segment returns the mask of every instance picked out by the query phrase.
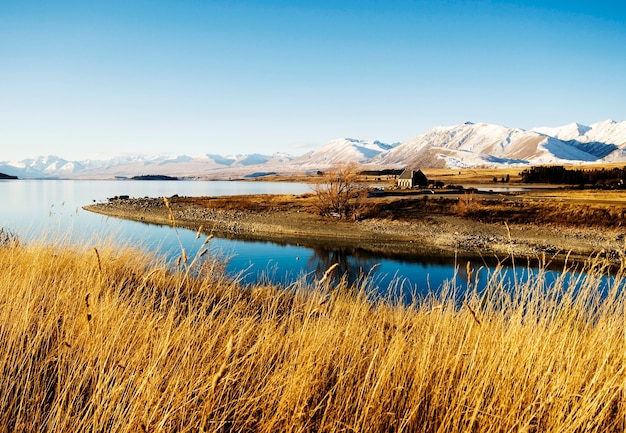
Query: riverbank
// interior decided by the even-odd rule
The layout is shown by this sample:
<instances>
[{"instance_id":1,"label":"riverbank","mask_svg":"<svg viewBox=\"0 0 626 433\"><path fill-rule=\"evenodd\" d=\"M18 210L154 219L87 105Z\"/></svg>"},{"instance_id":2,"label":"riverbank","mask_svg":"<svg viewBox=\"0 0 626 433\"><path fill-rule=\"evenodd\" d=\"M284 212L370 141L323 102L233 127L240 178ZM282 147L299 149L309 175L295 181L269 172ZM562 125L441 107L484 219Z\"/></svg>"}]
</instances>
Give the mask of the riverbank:
<instances>
[{"instance_id":1,"label":"riverbank","mask_svg":"<svg viewBox=\"0 0 626 433\"><path fill-rule=\"evenodd\" d=\"M567 257L583 260L596 253L614 260L620 259L624 246L624 229L612 219L610 224L574 224L550 219L548 210L554 214L570 215L576 222L575 204L567 203L568 208L549 206L543 196L531 198L527 195L487 195L475 198L475 202L481 202L465 208L458 206L463 197L453 195L439 196L425 196L369 198L363 206L361 219L348 221L317 215L315 207L315 197L311 195L258 195L219 197L170 197L170 210L162 198L116 198L104 203L85 206L86 210L114 217L154 224L171 224L221 237L295 244L312 247L322 244L358 248L389 256L415 256L432 255L470 257L505 258L510 256L562 260ZM537 205L544 210L546 221L538 220ZM585 198L580 205L589 212L589 199Z\"/></svg>"}]
</instances>

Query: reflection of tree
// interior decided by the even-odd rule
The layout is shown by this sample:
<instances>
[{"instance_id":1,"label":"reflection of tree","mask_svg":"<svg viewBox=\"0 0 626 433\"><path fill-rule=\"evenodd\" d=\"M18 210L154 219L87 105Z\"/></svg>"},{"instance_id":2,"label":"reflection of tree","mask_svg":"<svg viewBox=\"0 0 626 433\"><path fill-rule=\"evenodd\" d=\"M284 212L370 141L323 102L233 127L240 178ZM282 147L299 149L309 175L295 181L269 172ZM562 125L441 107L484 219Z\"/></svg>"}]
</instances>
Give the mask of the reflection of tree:
<instances>
[{"instance_id":1,"label":"reflection of tree","mask_svg":"<svg viewBox=\"0 0 626 433\"><path fill-rule=\"evenodd\" d=\"M332 274L332 281L337 282L342 278L346 278L349 285L359 280L364 274L368 274L375 269L375 265L381 260L356 248L344 247L331 248L331 247L318 246L313 248L313 254L310 258L308 264L308 269L313 270L313 275L316 280L322 278L327 270L336 263L338 266Z\"/></svg>"}]
</instances>

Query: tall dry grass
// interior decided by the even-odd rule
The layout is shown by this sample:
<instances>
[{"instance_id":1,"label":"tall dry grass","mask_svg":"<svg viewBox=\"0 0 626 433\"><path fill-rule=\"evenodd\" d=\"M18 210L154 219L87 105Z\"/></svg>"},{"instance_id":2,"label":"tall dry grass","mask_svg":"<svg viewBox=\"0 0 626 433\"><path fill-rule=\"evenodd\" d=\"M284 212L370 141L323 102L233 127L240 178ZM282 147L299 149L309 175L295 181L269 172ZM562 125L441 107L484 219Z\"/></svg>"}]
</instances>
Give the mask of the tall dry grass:
<instances>
[{"instance_id":1,"label":"tall dry grass","mask_svg":"<svg viewBox=\"0 0 626 433\"><path fill-rule=\"evenodd\" d=\"M314 287L298 284L286 289L264 286L243 288L225 276L219 264L205 259L194 272L170 270L163 262L142 252L104 244L94 248L29 244L0 247L0 432L192 432L203 431L260 432L356 431L367 432L409 431L426 432L540 432L624 431L626 411L624 388L626 380L623 269L605 291L600 290L605 269L599 262L590 263L590 272L573 283L565 273L553 286L545 283L542 272L532 281L508 287L496 271L491 277L486 292L470 292L459 301L453 285L407 306L386 299L373 299L367 281L354 288L325 282Z\"/></svg>"}]
</instances>

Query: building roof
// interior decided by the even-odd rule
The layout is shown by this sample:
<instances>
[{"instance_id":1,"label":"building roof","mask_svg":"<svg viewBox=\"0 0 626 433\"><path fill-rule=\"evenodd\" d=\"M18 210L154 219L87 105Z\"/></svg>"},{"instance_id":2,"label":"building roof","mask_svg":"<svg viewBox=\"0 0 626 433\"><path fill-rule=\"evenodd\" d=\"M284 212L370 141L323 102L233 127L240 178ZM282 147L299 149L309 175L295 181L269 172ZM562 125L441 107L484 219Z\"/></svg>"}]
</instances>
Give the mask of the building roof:
<instances>
[{"instance_id":1,"label":"building roof","mask_svg":"<svg viewBox=\"0 0 626 433\"><path fill-rule=\"evenodd\" d=\"M399 179L412 179L414 171L413 170L405 169L401 174L399 177Z\"/></svg>"}]
</instances>

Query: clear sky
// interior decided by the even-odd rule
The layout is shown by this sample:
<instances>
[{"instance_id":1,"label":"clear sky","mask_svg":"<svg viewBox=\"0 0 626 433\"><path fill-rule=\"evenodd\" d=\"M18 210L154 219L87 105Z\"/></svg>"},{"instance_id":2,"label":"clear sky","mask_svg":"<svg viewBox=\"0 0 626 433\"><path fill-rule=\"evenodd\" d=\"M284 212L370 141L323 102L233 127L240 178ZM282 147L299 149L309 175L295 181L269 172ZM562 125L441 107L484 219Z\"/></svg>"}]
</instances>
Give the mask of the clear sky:
<instances>
[{"instance_id":1,"label":"clear sky","mask_svg":"<svg viewBox=\"0 0 626 433\"><path fill-rule=\"evenodd\" d=\"M99 159L115 153L230 154L287 152L296 156L336 138L349 137L395 142L405 141L436 125L454 125L465 121L486 122L527 129L540 126L558 126L574 122L588 124L607 119L626 120L626 6L623 1L403 1L397 0L319 1L87 0L74 1L2 0L0 4L0 162L53 154L69 159Z\"/></svg>"}]
</instances>

